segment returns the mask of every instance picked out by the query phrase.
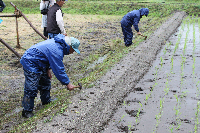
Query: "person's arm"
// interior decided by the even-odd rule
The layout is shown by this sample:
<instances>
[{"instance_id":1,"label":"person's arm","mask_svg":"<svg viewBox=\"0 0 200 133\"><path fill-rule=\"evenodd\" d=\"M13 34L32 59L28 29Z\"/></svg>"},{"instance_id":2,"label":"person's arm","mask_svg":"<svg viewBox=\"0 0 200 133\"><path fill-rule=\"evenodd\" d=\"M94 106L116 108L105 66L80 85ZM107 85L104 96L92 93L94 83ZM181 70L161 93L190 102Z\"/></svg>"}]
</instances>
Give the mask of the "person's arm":
<instances>
[{"instance_id":1,"label":"person's arm","mask_svg":"<svg viewBox=\"0 0 200 133\"><path fill-rule=\"evenodd\" d=\"M135 19L134 17L134 21L133 25L135 29L139 34L140 32L139 31L138 24L140 20L140 18L136 17Z\"/></svg>"},{"instance_id":2,"label":"person's arm","mask_svg":"<svg viewBox=\"0 0 200 133\"><path fill-rule=\"evenodd\" d=\"M40 6L40 10L43 10L45 7L45 2L42 0L41 1Z\"/></svg>"},{"instance_id":3,"label":"person's arm","mask_svg":"<svg viewBox=\"0 0 200 133\"><path fill-rule=\"evenodd\" d=\"M57 24L61 31L61 34L66 34L64 27L64 25L62 13L60 9L58 10L57 10L56 14L56 18Z\"/></svg>"},{"instance_id":4,"label":"person's arm","mask_svg":"<svg viewBox=\"0 0 200 133\"><path fill-rule=\"evenodd\" d=\"M40 10L42 10L46 7L48 6L49 1L47 1L41 0L40 5Z\"/></svg>"},{"instance_id":5,"label":"person's arm","mask_svg":"<svg viewBox=\"0 0 200 133\"><path fill-rule=\"evenodd\" d=\"M70 90L70 91L74 89L74 84L73 86L70 82L70 80L67 75L65 71L64 65L62 59L63 61L63 55L61 54L57 54L61 52L59 51L55 51L57 50L49 52L49 56L48 57L49 63L52 70L57 79L64 85L66 85L68 90ZM47 71L49 77L51 77L50 71L48 69L48 73Z\"/></svg>"},{"instance_id":6,"label":"person's arm","mask_svg":"<svg viewBox=\"0 0 200 133\"><path fill-rule=\"evenodd\" d=\"M50 58L49 59L49 63L54 74L59 81L64 85L68 85L70 82L70 80L67 75L65 71L64 65L60 56L59 58L57 54L59 53L55 53L55 55L52 54Z\"/></svg>"},{"instance_id":7,"label":"person's arm","mask_svg":"<svg viewBox=\"0 0 200 133\"><path fill-rule=\"evenodd\" d=\"M67 89L71 91L72 90L74 89L74 84L73 86L70 82L67 86ZM50 69L49 70L48 68L47 73L50 79L50 81L52 77Z\"/></svg>"}]
</instances>

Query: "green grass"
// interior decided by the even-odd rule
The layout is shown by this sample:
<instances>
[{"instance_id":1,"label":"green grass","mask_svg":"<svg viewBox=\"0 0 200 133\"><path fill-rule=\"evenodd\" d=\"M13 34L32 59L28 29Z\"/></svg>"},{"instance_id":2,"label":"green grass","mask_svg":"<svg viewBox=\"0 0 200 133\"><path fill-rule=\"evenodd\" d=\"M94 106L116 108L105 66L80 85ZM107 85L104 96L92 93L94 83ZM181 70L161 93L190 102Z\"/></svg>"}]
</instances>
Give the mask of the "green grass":
<instances>
[{"instance_id":1,"label":"green grass","mask_svg":"<svg viewBox=\"0 0 200 133\"><path fill-rule=\"evenodd\" d=\"M171 1L166 1L166 3L161 3L164 1L158 0L156 2L152 1L151 2L147 4L145 3L141 3L141 1L113 1L68 1L62 8L62 9L64 13L73 14L88 14L109 15L123 15L130 11L135 10L142 8L149 8L150 12L149 16L159 16L163 17L163 12L168 12L178 10L185 11L190 14L200 14L200 2L195 2L191 0L187 0L187 2L191 2L189 3L185 3L186 1L175 1L169 0ZM13 1L13 5L14 4L25 14L36 14L40 13L39 6L40 5L40 1L25 1L27 2L21 1ZM2 12L8 13L12 13L14 12L14 8L12 7L8 1L5 1L6 7L4 11ZM172 2L180 2L176 4Z\"/></svg>"}]
</instances>

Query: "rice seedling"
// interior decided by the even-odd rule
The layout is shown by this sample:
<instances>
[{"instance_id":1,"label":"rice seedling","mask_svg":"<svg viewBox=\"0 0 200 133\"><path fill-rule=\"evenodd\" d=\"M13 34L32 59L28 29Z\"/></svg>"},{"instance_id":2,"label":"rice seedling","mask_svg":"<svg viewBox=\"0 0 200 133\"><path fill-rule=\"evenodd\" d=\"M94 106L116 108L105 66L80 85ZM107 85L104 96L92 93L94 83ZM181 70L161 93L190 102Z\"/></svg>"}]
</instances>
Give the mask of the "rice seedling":
<instances>
[{"instance_id":1,"label":"rice seedling","mask_svg":"<svg viewBox=\"0 0 200 133\"><path fill-rule=\"evenodd\" d=\"M156 125L154 131L153 129L153 133L156 132L156 128L157 129L160 122L160 119L162 115L163 111L161 110L163 109L164 97L162 100L160 97L160 105L159 112L156 116L155 114L156 118Z\"/></svg>"},{"instance_id":2,"label":"rice seedling","mask_svg":"<svg viewBox=\"0 0 200 133\"><path fill-rule=\"evenodd\" d=\"M193 17L193 55L194 53L196 48L195 39L196 39L195 34L195 23L196 25L195 20Z\"/></svg>"},{"instance_id":3,"label":"rice seedling","mask_svg":"<svg viewBox=\"0 0 200 133\"><path fill-rule=\"evenodd\" d=\"M120 121L128 114L126 114L122 116L118 123L122 122Z\"/></svg>"},{"instance_id":4,"label":"rice seedling","mask_svg":"<svg viewBox=\"0 0 200 133\"><path fill-rule=\"evenodd\" d=\"M174 128L174 124L173 124L170 129L170 132L173 133Z\"/></svg>"},{"instance_id":5,"label":"rice seedling","mask_svg":"<svg viewBox=\"0 0 200 133\"><path fill-rule=\"evenodd\" d=\"M182 37L182 33L180 32L178 36L178 40L175 45L174 53L174 55L180 43L181 37Z\"/></svg>"},{"instance_id":6,"label":"rice seedling","mask_svg":"<svg viewBox=\"0 0 200 133\"><path fill-rule=\"evenodd\" d=\"M165 95L167 95L169 91L169 83L167 78L165 83L165 87L164 92L165 90ZM167 76L168 77L168 73Z\"/></svg>"},{"instance_id":7,"label":"rice seedling","mask_svg":"<svg viewBox=\"0 0 200 133\"><path fill-rule=\"evenodd\" d=\"M173 56L172 54L171 61L171 71L170 69L171 73L173 69Z\"/></svg>"},{"instance_id":8,"label":"rice seedling","mask_svg":"<svg viewBox=\"0 0 200 133\"><path fill-rule=\"evenodd\" d=\"M190 92L187 90L183 92L182 93L180 97L181 98L186 97L187 96L187 92Z\"/></svg>"},{"instance_id":9,"label":"rice seedling","mask_svg":"<svg viewBox=\"0 0 200 133\"><path fill-rule=\"evenodd\" d=\"M187 30L185 40L183 52L184 56L185 54L185 53L187 46L187 41L189 40L187 40L189 32L189 23L187 23Z\"/></svg>"},{"instance_id":10,"label":"rice seedling","mask_svg":"<svg viewBox=\"0 0 200 133\"><path fill-rule=\"evenodd\" d=\"M198 98L200 94L200 88L199 90L198 86L200 82L199 80L197 83L196 81L196 85L197 91L198 92L196 96Z\"/></svg>"},{"instance_id":11,"label":"rice seedling","mask_svg":"<svg viewBox=\"0 0 200 133\"><path fill-rule=\"evenodd\" d=\"M193 75L195 76L195 61L196 57L193 57L193 63L192 67L193 71Z\"/></svg>"},{"instance_id":12,"label":"rice seedling","mask_svg":"<svg viewBox=\"0 0 200 133\"><path fill-rule=\"evenodd\" d=\"M195 122L194 133L197 133L198 129L199 121L198 117L199 118L200 104L200 102L197 102L197 106L195 114Z\"/></svg>"},{"instance_id":13,"label":"rice seedling","mask_svg":"<svg viewBox=\"0 0 200 133\"><path fill-rule=\"evenodd\" d=\"M132 127L131 123L133 122L128 122L128 130L131 131Z\"/></svg>"},{"instance_id":14,"label":"rice seedling","mask_svg":"<svg viewBox=\"0 0 200 133\"><path fill-rule=\"evenodd\" d=\"M161 68L163 65L163 60L161 56L160 58L160 62Z\"/></svg>"}]
</instances>

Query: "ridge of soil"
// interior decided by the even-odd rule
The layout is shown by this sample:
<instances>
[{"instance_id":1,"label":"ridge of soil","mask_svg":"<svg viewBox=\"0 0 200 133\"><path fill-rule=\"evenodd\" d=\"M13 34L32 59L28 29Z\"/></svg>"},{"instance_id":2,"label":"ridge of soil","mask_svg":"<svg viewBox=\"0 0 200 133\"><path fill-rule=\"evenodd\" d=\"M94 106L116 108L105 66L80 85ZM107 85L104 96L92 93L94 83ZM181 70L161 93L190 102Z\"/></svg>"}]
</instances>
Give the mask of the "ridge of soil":
<instances>
[{"instance_id":1,"label":"ridge of soil","mask_svg":"<svg viewBox=\"0 0 200 133\"><path fill-rule=\"evenodd\" d=\"M165 42L175 31L181 23L186 14L185 12L176 12L173 16L160 26L147 40L143 42L136 48L130 51L130 53L125 57L100 79L96 82L94 87L86 89L81 90L81 92L73 96L71 100L72 103L70 104L65 112L54 117L51 122L43 123L43 120L38 121L36 128L33 132L99 132L105 129L104 127L109 121L112 117L119 104L123 102L124 97L130 92L134 91L134 88L139 81L149 69L154 61L157 54L165 43Z\"/></svg>"}]
</instances>

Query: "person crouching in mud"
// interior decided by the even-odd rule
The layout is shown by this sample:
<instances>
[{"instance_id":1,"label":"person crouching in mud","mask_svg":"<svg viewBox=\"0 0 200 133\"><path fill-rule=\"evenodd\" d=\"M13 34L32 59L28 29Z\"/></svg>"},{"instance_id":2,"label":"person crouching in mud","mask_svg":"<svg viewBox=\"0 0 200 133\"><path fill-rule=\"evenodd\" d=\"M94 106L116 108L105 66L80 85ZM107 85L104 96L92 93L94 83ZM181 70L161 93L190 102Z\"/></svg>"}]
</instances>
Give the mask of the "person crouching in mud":
<instances>
[{"instance_id":1,"label":"person crouching in mud","mask_svg":"<svg viewBox=\"0 0 200 133\"><path fill-rule=\"evenodd\" d=\"M59 34L53 38L39 43L34 45L27 50L22 57L20 61L23 67L25 77L24 92L24 96L22 102L23 109L22 114L23 117L29 118L34 116L33 112L34 104L34 98L37 97L38 89L40 92L40 96L42 104L43 105L47 104L53 101L50 96L51 82L51 78L52 78L51 74L50 69L51 68L57 79L64 85L66 85L67 89L70 90L70 91L74 89L74 85L71 84L69 79L65 71L63 60L64 55L68 55L73 53L75 50L79 55L80 53L79 49L78 48L80 44L79 40L73 37L69 37L61 34Z\"/></svg>"},{"instance_id":2,"label":"person crouching in mud","mask_svg":"<svg viewBox=\"0 0 200 133\"><path fill-rule=\"evenodd\" d=\"M145 15L147 17L149 13L149 9L147 8L142 8L138 10L134 10L128 13L124 16L120 22L121 22L122 32L123 32L125 45L127 47L131 46L132 44L133 33L131 28L132 26L133 25L135 29L136 30L138 35L142 35L140 31L139 32L138 24L140 20L142 17L143 16Z\"/></svg>"}]
</instances>

